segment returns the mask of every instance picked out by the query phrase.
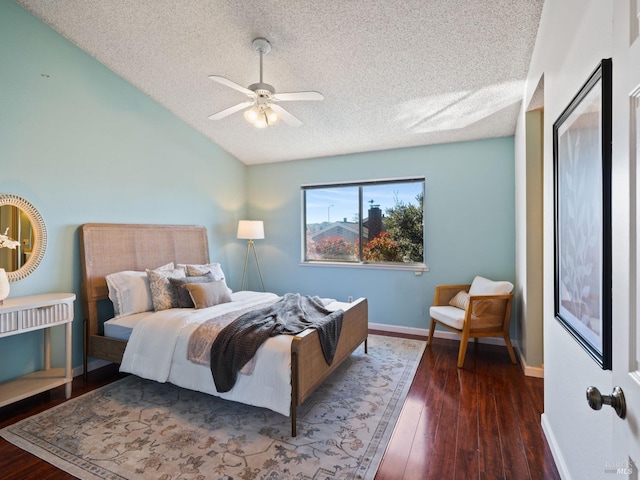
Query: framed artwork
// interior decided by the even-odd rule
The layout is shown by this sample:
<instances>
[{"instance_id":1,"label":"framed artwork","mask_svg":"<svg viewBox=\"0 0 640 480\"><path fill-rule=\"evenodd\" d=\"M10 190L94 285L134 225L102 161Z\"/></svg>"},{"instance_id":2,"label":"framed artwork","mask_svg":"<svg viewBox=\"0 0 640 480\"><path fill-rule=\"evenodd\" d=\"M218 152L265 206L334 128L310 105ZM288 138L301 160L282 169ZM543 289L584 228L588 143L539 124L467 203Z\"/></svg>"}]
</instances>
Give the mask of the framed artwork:
<instances>
[{"instance_id":1,"label":"framed artwork","mask_svg":"<svg viewBox=\"0 0 640 480\"><path fill-rule=\"evenodd\" d=\"M599 365L604 369L611 369L612 346L611 335L611 166L612 112L612 64L610 59L603 59L574 98L553 125L555 253L555 274L554 299L555 317Z\"/></svg>"}]
</instances>

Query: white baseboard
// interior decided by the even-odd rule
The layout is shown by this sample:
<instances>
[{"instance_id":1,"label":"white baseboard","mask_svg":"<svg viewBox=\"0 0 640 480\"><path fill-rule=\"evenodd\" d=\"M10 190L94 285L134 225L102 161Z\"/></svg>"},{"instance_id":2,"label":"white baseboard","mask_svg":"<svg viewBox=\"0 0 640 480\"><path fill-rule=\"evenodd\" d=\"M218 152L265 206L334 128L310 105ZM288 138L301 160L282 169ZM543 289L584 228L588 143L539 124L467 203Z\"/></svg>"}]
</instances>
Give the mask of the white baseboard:
<instances>
[{"instance_id":1,"label":"white baseboard","mask_svg":"<svg viewBox=\"0 0 640 480\"><path fill-rule=\"evenodd\" d=\"M373 323L369 323L369 328L382 331L402 334L422 336L428 338L428 329ZM518 354L525 376L529 376L537 378L544 378L544 369L541 367L533 367L527 365L521 352L514 342L514 346ZM454 340L459 340L460 336L453 332L436 329L433 337ZM505 346L504 339L497 337L479 338L479 343L494 345Z\"/></svg>"},{"instance_id":2,"label":"white baseboard","mask_svg":"<svg viewBox=\"0 0 640 480\"><path fill-rule=\"evenodd\" d=\"M400 333L410 335L415 335L419 336L428 337L428 329L419 328L411 327L407 327L384 324L373 323L369 323L369 329L377 330L394 333ZM436 334L440 332L436 332Z\"/></svg>"},{"instance_id":3,"label":"white baseboard","mask_svg":"<svg viewBox=\"0 0 640 480\"><path fill-rule=\"evenodd\" d=\"M421 336L427 338L429 333L428 329L412 327L407 327L383 324L369 323L369 328L371 329L394 333L398 333ZM460 336L453 332L436 329L433 337L454 340L459 340ZM505 345L503 338L493 337L487 337L485 338L479 338L479 342L482 343L494 345Z\"/></svg>"},{"instance_id":4,"label":"white baseboard","mask_svg":"<svg viewBox=\"0 0 640 480\"><path fill-rule=\"evenodd\" d=\"M541 425L554 460L560 476L564 480L571 480L571 476L559 447L547 418L546 414L543 413L541 417Z\"/></svg>"}]
</instances>

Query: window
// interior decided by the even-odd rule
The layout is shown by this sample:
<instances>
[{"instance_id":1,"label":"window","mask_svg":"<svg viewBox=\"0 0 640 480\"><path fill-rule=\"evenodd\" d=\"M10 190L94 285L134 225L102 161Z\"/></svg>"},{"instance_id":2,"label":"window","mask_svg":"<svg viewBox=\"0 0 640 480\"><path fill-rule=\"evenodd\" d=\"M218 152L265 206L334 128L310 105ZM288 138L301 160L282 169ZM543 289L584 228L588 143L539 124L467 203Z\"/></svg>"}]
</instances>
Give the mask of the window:
<instances>
[{"instance_id":1,"label":"window","mask_svg":"<svg viewBox=\"0 0 640 480\"><path fill-rule=\"evenodd\" d=\"M407 264L424 263L423 248L423 219L424 177L409 179L383 180L344 184L310 185L302 187L305 232L303 249L305 262L341 262L354 263Z\"/></svg>"}]
</instances>

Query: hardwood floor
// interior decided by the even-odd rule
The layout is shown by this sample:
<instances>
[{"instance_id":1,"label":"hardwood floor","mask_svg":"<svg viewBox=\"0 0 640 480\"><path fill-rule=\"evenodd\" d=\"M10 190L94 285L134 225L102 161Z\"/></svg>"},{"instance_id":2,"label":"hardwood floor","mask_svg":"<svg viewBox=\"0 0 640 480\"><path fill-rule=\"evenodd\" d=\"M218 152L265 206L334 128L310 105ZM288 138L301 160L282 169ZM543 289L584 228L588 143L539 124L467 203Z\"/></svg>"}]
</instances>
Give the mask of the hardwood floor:
<instances>
[{"instance_id":1,"label":"hardwood floor","mask_svg":"<svg viewBox=\"0 0 640 480\"><path fill-rule=\"evenodd\" d=\"M401 480L428 479L445 480L472 479L491 480L500 479L535 480L560 478L541 427L541 415L543 411L543 380L524 376L520 365L511 364L505 347L469 344L464 368L458 369L456 365L459 342L435 338L432 346L426 349L399 419L375 480Z\"/></svg>"},{"instance_id":2,"label":"hardwood floor","mask_svg":"<svg viewBox=\"0 0 640 480\"><path fill-rule=\"evenodd\" d=\"M523 376L521 366L511 364L505 348L471 343L463 369L456 369L458 341L434 339L434 344L426 349L385 455L376 476L376 480L451 479L498 479L535 480L560 478L541 428L540 417L543 407L543 380ZM4 480L63 480L75 478L0 438L0 477ZM0 409L0 428L64 402L64 389L62 387ZM77 396L122 377L113 365L89 373L88 383L81 377L74 378L73 397Z\"/></svg>"}]
</instances>

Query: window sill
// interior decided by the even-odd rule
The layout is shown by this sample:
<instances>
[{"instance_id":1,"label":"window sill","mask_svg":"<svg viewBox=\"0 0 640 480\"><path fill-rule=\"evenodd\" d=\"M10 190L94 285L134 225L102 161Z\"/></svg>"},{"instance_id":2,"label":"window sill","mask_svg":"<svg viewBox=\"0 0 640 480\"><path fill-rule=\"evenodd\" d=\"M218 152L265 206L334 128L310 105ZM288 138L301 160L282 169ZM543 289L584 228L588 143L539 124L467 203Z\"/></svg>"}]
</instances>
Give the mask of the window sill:
<instances>
[{"instance_id":1,"label":"window sill","mask_svg":"<svg viewBox=\"0 0 640 480\"><path fill-rule=\"evenodd\" d=\"M342 262L320 261L307 261L305 262L300 262L298 266L307 267L329 267L371 269L393 270L414 271L417 275L429 271L429 267L422 263L374 263Z\"/></svg>"}]
</instances>

